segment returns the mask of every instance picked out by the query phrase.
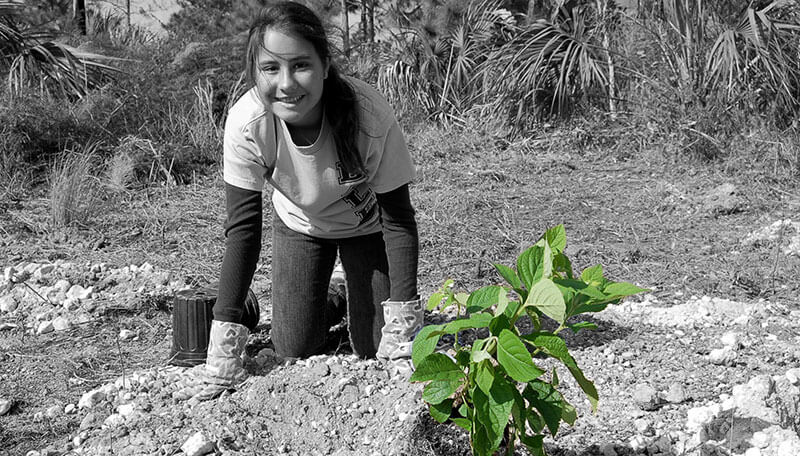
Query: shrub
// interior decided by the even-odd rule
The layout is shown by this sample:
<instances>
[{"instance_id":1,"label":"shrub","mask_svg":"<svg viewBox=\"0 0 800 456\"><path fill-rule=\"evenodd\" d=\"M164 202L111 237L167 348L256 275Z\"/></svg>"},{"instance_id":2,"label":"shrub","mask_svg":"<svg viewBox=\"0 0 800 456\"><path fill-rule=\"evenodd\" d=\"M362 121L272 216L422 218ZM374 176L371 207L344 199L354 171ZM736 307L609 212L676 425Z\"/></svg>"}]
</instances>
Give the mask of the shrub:
<instances>
[{"instance_id":1,"label":"shrub","mask_svg":"<svg viewBox=\"0 0 800 456\"><path fill-rule=\"evenodd\" d=\"M546 381L545 370L535 362L534 357L540 355L552 357L563 365L588 397L594 412L597 408L599 396L594 384L585 377L559 333L566 329L576 332L597 327L592 323L572 319L583 314L598 312L628 296L646 291L628 283L611 281L604 277L601 265L586 268L579 276L574 276L571 262L564 253L566 238L563 224L546 231L537 243L518 256L516 270L496 263L495 268L509 286L490 285L469 293L455 293L452 289L453 281L449 280L428 300L428 308L457 306L457 318L465 308L465 316L448 323L424 327L413 342L412 357L416 370L409 381L426 383L422 397L429 405L431 416L442 424L448 420L468 431L473 454L480 456L494 455L503 443L510 456L518 440L535 455L544 456L543 442L545 431L555 436L562 421L571 425L578 419L576 410L559 391L560 378L555 366ZM438 341L443 334L456 336L453 355L435 352ZM466 329L488 329L488 335L463 344L459 343L459 334ZM532 321L532 333L522 334L516 324L523 315ZM556 322L557 329L550 331L542 324L545 317Z\"/></svg>"}]
</instances>

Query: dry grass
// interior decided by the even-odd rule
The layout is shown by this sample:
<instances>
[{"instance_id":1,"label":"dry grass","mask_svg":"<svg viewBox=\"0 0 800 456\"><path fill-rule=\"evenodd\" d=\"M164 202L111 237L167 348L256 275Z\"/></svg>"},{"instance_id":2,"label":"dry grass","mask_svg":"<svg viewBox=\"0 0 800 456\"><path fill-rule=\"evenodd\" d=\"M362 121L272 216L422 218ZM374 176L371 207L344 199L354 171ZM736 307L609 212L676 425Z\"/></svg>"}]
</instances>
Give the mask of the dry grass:
<instances>
[{"instance_id":1,"label":"dry grass","mask_svg":"<svg viewBox=\"0 0 800 456\"><path fill-rule=\"evenodd\" d=\"M421 231L420 293L427 296L448 277L455 278L459 288L470 290L500 280L491 263L512 265L517 255L548 227L564 222L568 238L567 252L577 271L600 262L611 277L652 288L664 303L677 302L694 293L751 301L759 298L796 304L800 258L783 256L776 245L742 246L738 240L775 220L795 217L800 206L792 168L797 164L789 141L765 147L753 165L692 161L676 161L657 150L621 150L639 137L609 144L611 132L584 128L544 132L539 136L508 142L477 123L465 129L443 131L429 126L409 131L408 138L419 172L411 191ZM100 262L121 266L147 261L190 284L211 282L217 278L224 248L224 207L222 181L219 174L183 185L166 185L161 179L136 190L107 195L86 226L76 225L67 241L55 242L33 230L21 230L20 219L35 227L48 218L48 207L31 199L9 219L0 217L0 233L23 232L7 249L0 249L0 265L29 260L64 258L77 263ZM26 345L8 340L13 351L0 365L15 382L9 389L26 400L22 412L11 415L6 434L0 434L10 451L36 449L58 440L78 425L76 417L66 417L58 424L32 423L29 417L51 398L75 403L82 392L104 380L142 366L162 364L168 355L169 313L107 314L94 326L75 329L75 334L46 336ZM703 194L724 182L734 182L746 204L740 212L718 216L703 210ZM270 308L270 232L266 229L260 264L253 287L264 310ZM146 329L140 343L128 346L121 357L114 339L119 326ZM149 144L131 139L129 145L150 160L155 160ZM760 142L742 142L736 156L746 157ZM437 454L436 450L420 445L418 454ZM69 340L77 340L76 348L68 353ZM105 241L102 247L93 247L101 235ZM265 218L270 219L269 202L265 202ZM31 387L31 377L41 383Z\"/></svg>"},{"instance_id":2,"label":"dry grass","mask_svg":"<svg viewBox=\"0 0 800 456\"><path fill-rule=\"evenodd\" d=\"M49 194L51 223L54 228L66 227L82 217L95 199L95 192L96 180L92 173L97 157L96 151L98 147L98 143L92 143L81 151L68 150L60 157L51 170L49 177Z\"/></svg>"}]
</instances>

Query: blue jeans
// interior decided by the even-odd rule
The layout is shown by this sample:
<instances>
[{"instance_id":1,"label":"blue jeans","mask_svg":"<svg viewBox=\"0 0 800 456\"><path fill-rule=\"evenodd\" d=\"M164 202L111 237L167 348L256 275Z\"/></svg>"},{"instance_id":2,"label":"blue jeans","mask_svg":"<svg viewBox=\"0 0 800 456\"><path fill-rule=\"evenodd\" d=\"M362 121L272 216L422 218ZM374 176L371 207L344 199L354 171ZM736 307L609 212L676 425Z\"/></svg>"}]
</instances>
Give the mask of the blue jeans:
<instances>
[{"instance_id":1,"label":"blue jeans","mask_svg":"<svg viewBox=\"0 0 800 456\"><path fill-rule=\"evenodd\" d=\"M357 355L363 357L375 357L384 323L381 303L389 298L390 284L388 273L388 262L382 233L339 239L322 239L295 232L287 227L277 216L273 214L272 267L272 338L277 354L286 357L303 357L317 354L323 350L328 329L335 322L336 310L327 305L328 287L338 251L346 276L348 326L352 348Z\"/></svg>"}]
</instances>

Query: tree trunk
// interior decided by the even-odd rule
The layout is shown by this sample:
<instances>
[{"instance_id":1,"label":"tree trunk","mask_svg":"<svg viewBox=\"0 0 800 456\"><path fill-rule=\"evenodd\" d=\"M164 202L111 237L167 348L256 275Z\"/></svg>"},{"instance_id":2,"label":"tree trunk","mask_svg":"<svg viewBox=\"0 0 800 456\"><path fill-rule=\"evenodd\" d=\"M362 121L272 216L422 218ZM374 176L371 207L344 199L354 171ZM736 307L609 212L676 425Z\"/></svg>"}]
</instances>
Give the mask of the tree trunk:
<instances>
[{"instance_id":1,"label":"tree trunk","mask_svg":"<svg viewBox=\"0 0 800 456\"><path fill-rule=\"evenodd\" d=\"M347 0L341 0L342 18L342 25L343 47L343 52L345 56L349 57L350 46L349 33L349 20L347 6Z\"/></svg>"},{"instance_id":2,"label":"tree trunk","mask_svg":"<svg viewBox=\"0 0 800 456\"><path fill-rule=\"evenodd\" d=\"M359 26L361 34L362 42L367 42L367 9L366 4L368 0L361 0L361 5L360 14L361 14Z\"/></svg>"},{"instance_id":3,"label":"tree trunk","mask_svg":"<svg viewBox=\"0 0 800 456\"><path fill-rule=\"evenodd\" d=\"M607 25L611 23L608 0L596 0L597 13L600 19L603 29L602 43L606 59L608 70L608 95L609 109L612 119L616 119L617 111L616 101L617 97L615 83L615 67L610 48L610 31Z\"/></svg>"},{"instance_id":4,"label":"tree trunk","mask_svg":"<svg viewBox=\"0 0 800 456\"><path fill-rule=\"evenodd\" d=\"M85 0L73 0L73 20L80 33L83 35L87 35L87 28L86 11Z\"/></svg>"},{"instance_id":5,"label":"tree trunk","mask_svg":"<svg viewBox=\"0 0 800 456\"><path fill-rule=\"evenodd\" d=\"M374 12L375 0L366 0L367 10L367 40L369 43L373 43L375 38L374 19Z\"/></svg>"}]
</instances>

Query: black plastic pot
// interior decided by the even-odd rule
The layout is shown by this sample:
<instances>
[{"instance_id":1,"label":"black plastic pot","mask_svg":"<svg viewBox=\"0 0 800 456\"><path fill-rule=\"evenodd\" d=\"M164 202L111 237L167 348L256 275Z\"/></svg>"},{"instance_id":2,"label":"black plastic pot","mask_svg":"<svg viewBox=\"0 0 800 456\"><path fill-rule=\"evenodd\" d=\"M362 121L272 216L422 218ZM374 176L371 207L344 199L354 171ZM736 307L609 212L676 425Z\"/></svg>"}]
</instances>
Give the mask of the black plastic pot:
<instances>
[{"instance_id":1,"label":"black plastic pot","mask_svg":"<svg viewBox=\"0 0 800 456\"><path fill-rule=\"evenodd\" d=\"M170 364L189 367L204 363L206 359L211 325L213 317L212 309L218 294L218 283L216 282L204 287L182 290L176 293L173 302L173 331ZM260 314L259 304L253 291L248 289L248 295L245 301L242 324L252 332L259 322Z\"/></svg>"}]
</instances>

